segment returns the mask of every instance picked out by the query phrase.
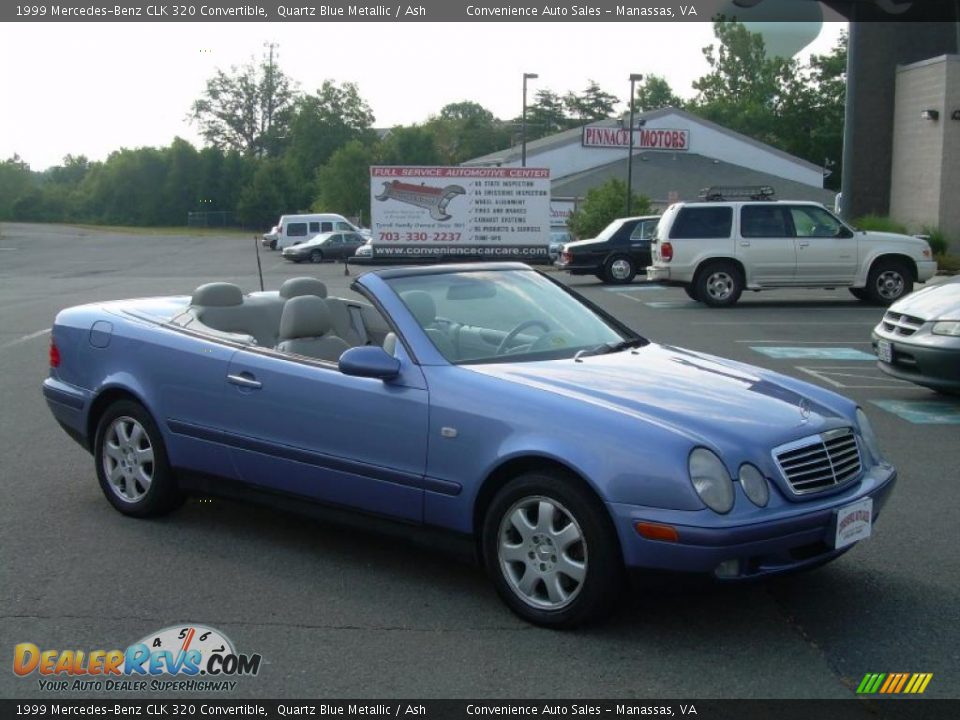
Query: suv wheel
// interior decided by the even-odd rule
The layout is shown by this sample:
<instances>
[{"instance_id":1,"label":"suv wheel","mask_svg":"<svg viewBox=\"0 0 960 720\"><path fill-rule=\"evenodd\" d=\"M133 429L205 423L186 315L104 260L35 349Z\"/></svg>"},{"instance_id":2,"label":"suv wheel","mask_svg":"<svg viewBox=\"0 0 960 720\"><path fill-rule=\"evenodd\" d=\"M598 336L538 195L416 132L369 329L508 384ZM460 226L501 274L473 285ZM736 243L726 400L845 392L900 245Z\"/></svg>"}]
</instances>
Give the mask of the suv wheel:
<instances>
[{"instance_id":1,"label":"suv wheel","mask_svg":"<svg viewBox=\"0 0 960 720\"><path fill-rule=\"evenodd\" d=\"M688 285L683 286L684 291L688 297L695 301L700 302L700 299L697 293L695 285Z\"/></svg>"},{"instance_id":2,"label":"suv wheel","mask_svg":"<svg viewBox=\"0 0 960 720\"><path fill-rule=\"evenodd\" d=\"M636 274L636 268L634 263L631 258L625 255L614 255L608 259L604 265L602 278L604 282L612 284L625 284L631 282Z\"/></svg>"},{"instance_id":3,"label":"suv wheel","mask_svg":"<svg viewBox=\"0 0 960 720\"><path fill-rule=\"evenodd\" d=\"M875 262L870 270L865 290L869 299L874 303L887 306L913 291L913 281L911 272L904 262L893 260L881 260Z\"/></svg>"},{"instance_id":4,"label":"suv wheel","mask_svg":"<svg viewBox=\"0 0 960 720\"><path fill-rule=\"evenodd\" d=\"M693 285L693 291L698 300L712 307L726 307L734 305L738 301L743 289L743 281L741 271L736 265L730 262L715 262L707 265L699 271Z\"/></svg>"}]
</instances>

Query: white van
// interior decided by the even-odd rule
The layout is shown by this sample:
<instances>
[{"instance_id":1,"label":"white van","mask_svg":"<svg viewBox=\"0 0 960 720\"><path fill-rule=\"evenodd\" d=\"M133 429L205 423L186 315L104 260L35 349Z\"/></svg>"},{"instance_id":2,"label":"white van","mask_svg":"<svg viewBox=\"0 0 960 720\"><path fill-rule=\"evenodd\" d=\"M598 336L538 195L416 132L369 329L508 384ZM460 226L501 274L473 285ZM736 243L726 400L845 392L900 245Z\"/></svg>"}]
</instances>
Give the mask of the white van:
<instances>
[{"instance_id":1,"label":"white van","mask_svg":"<svg viewBox=\"0 0 960 720\"><path fill-rule=\"evenodd\" d=\"M281 250L286 247L305 241L321 233L344 231L361 232L358 228L348 221L344 216L337 214L298 214L281 216L277 228L277 236L276 243L273 249Z\"/></svg>"}]
</instances>

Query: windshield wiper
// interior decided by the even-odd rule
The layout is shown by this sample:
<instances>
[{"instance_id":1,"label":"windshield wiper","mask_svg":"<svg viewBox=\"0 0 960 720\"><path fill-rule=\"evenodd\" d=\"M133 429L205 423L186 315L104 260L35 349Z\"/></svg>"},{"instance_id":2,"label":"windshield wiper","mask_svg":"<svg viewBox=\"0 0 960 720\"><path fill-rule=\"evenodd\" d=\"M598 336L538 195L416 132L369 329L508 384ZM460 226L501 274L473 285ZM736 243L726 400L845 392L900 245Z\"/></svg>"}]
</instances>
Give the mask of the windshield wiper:
<instances>
[{"instance_id":1,"label":"windshield wiper","mask_svg":"<svg viewBox=\"0 0 960 720\"><path fill-rule=\"evenodd\" d=\"M644 345L646 341L642 338L637 337L614 342L604 343L592 348L580 350L575 354L573 359L579 363L582 357L620 352L627 349L638 347Z\"/></svg>"}]
</instances>

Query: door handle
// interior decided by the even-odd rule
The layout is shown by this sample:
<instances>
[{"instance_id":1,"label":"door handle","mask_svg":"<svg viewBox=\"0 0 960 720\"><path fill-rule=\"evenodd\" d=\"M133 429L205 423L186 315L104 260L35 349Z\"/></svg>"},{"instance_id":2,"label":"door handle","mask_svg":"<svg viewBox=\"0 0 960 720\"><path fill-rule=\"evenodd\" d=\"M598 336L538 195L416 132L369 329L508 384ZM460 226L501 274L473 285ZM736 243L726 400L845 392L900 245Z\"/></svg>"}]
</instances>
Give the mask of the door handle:
<instances>
[{"instance_id":1,"label":"door handle","mask_svg":"<svg viewBox=\"0 0 960 720\"><path fill-rule=\"evenodd\" d=\"M810 245L809 241L799 241L798 243L800 247L806 247Z\"/></svg>"},{"instance_id":2,"label":"door handle","mask_svg":"<svg viewBox=\"0 0 960 720\"><path fill-rule=\"evenodd\" d=\"M262 383L249 373L245 372L238 374L227 374L227 381L238 386L251 389L258 389L262 388Z\"/></svg>"},{"instance_id":3,"label":"door handle","mask_svg":"<svg viewBox=\"0 0 960 720\"><path fill-rule=\"evenodd\" d=\"M740 242L740 246L744 247L748 247L751 245L750 241L746 240L741 240Z\"/></svg>"}]
</instances>

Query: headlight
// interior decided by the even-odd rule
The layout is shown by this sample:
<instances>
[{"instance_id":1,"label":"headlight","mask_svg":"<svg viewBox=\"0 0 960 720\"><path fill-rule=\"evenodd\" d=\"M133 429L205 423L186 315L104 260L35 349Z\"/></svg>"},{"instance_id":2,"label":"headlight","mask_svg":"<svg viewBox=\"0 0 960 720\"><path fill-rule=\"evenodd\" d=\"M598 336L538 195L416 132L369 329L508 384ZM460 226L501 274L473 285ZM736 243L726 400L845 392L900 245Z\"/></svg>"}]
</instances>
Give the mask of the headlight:
<instances>
[{"instance_id":1,"label":"headlight","mask_svg":"<svg viewBox=\"0 0 960 720\"><path fill-rule=\"evenodd\" d=\"M749 463L744 463L739 470L739 480L744 491L748 498L756 505L760 507L765 507L769 499L769 487L766 479L760 470Z\"/></svg>"},{"instance_id":2,"label":"headlight","mask_svg":"<svg viewBox=\"0 0 960 720\"><path fill-rule=\"evenodd\" d=\"M931 332L936 335L955 336L960 336L960 321L941 321L935 323L932 327Z\"/></svg>"},{"instance_id":3,"label":"headlight","mask_svg":"<svg viewBox=\"0 0 960 720\"><path fill-rule=\"evenodd\" d=\"M697 448L689 455L688 468L691 481L698 495L705 504L714 511L722 514L728 512L732 508L734 500L734 494L732 481L722 461L712 452L704 448Z\"/></svg>"},{"instance_id":4,"label":"headlight","mask_svg":"<svg viewBox=\"0 0 960 720\"><path fill-rule=\"evenodd\" d=\"M865 413L858 407L856 413L857 422L859 426L861 436L868 451L872 457L876 462L882 462L884 458L879 446L879 442Z\"/></svg>"}]
</instances>

